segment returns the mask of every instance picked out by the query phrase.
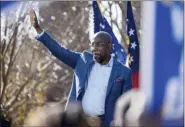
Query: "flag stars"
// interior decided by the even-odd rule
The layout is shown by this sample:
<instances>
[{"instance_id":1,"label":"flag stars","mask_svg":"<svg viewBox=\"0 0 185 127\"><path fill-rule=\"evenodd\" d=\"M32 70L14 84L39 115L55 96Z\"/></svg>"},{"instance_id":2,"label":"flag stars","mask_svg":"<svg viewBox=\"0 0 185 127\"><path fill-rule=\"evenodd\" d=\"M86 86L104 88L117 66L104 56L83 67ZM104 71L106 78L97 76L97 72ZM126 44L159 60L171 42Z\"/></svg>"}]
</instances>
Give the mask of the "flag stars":
<instances>
[{"instance_id":1,"label":"flag stars","mask_svg":"<svg viewBox=\"0 0 185 127\"><path fill-rule=\"evenodd\" d=\"M137 45L136 46L135 40L132 44L131 42L131 48L135 49Z\"/></svg>"},{"instance_id":2,"label":"flag stars","mask_svg":"<svg viewBox=\"0 0 185 127\"><path fill-rule=\"evenodd\" d=\"M126 22L129 22L129 19L126 19Z\"/></svg>"},{"instance_id":3,"label":"flag stars","mask_svg":"<svg viewBox=\"0 0 185 127\"><path fill-rule=\"evenodd\" d=\"M100 27L103 29L105 29L105 24L104 26L101 22L100 25Z\"/></svg>"},{"instance_id":4,"label":"flag stars","mask_svg":"<svg viewBox=\"0 0 185 127\"><path fill-rule=\"evenodd\" d=\"M135 29L134 31L131 27L129 31L129 36L134 35L134 33Z\"/></svg>"},{"instance_id":5,"label":"flag stars","mask_svg":"<svg viewBox=\"0 0 185 127\"><path fill-rule=\"evenodd\" d=\"M121 52L124 52L123 48L122 50L121 48Z\"/></svg>"},{"instance_id":6,"label":"flag stars","mask_svg":"<svg viewBox=\"0 0 185 127\"><path fill-rule=\"evenodd\" d=\"M131 62L134 62L133 56L131 56L130 59Z\"/></svg>"}]
</instances>

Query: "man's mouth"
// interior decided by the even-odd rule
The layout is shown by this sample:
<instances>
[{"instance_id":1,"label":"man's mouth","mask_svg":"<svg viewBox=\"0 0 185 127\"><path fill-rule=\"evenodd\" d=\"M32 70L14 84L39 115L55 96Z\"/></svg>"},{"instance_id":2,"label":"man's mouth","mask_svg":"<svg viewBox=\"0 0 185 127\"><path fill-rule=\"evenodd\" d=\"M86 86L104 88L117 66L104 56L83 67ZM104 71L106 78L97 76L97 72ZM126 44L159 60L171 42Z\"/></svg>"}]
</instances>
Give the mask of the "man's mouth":
<instances>
[{"instance_id":1,"label":"man's mouth","mask_svg":"<svg viewBox=\"0 0 185 127\"><path fill-rule=\"evenodd\" d=\"M100 53L94 52L93 53L93 56L97 61L100 57Z\"/></svg>"},{"instance_id":2,"label":"man's mouth","mask_svg":"<svg viewBox=\"0 0 185 127\"><path fill-rule=\"evenodd\" d=\"M99 53L93 53L93 56L97 58L101 56L100 55Z\"/></svg>"},{"instance_id":3,"label":"man's mouth","mask_svg":"<svg viewBox=\"0 0 185 127\"><path fill-rule=\"evenodd\" d=\"M101 54L98 52L93 52L94 57L95 56L99 56Z\"/></svg>"}]
</instances>

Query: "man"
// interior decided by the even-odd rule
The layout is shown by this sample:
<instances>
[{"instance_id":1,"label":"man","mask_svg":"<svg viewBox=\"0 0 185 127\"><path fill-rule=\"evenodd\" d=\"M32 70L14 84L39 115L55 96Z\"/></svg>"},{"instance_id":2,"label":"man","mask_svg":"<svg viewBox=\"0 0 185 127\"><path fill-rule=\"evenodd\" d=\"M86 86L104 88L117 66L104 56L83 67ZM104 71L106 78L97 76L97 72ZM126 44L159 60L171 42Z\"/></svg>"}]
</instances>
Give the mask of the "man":
<instances>
[{"instance_id":1,"label":"man","mask_svg":"<svg viewBox=\"0 0 185 127\"><path fill-rule=\"evenodd\" d=\"M56 40L55 40L48 34L40 28L35 12L32 10L30 14L30 17L32 25L35 29L39 35L35 38L40 41L49 49L51 53L64 63L74 69L74 73L72 85L66 107L67 108L72 101L76 101L81 103L84 111L87 115L98 117L103 121L104 126L110 126L110 123L113 119L115 104L118 98L125 92L131 89L131 70L119 62L111 55L112 43L112 37L107 33L102 31L95 34L92 40L91 44L91 48L92 52L84 51L83 53L79 53L68 50L58 44Z\"/></svg>"}]
</instances>

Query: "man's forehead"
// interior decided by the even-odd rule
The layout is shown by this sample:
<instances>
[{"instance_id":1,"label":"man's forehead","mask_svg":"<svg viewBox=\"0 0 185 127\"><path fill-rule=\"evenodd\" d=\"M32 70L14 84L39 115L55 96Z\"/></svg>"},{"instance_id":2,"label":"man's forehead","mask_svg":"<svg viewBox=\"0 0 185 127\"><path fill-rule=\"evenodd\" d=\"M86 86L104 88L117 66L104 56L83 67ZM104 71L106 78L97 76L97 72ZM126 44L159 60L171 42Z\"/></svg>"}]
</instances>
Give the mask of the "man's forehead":
<instances>
[{"instance_id":1,"label":"man's forehead","mask_svg":"<svg viewBox=\"0 0 185 127\"><path fill-rule=\"evenodd\" d=\"M112 38L110 34L106 32L102 31L95 33L91 41L92 42L101 41L108 42L112 42Z\"/></svg>"},{"instance_id":2,"label":"man's forehead","mask_svg":"<svg viewBox=\"0 0 185 127\"><path fill-rule=\"evenodd\" d=\"M101 42L105 40L104 39L100 37L94 37L93 39L92 37L91 43Z\"/></svg>"}]
</instances>

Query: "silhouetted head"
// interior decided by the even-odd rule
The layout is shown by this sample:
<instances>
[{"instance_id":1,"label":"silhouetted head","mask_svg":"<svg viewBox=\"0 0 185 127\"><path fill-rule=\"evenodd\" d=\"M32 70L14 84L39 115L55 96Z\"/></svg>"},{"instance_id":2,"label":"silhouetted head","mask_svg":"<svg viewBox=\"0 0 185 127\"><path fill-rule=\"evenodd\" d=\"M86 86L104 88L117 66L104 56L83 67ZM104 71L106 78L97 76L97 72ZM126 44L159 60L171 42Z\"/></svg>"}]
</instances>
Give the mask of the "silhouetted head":
<instances>
[{"instance_id":1,"label":"silhouetted head","mask_svg":"<svg viewBox=\"0 0 185 127\"><path fill-rule=\"evenodd\" d=\"M111 55L112 43L112 38L110 34L106 32L102 31L99 32L96 33L96 35L95 33L91 42L91 48L93 55L94 58L98 63L103 64L107 64L109 61L111 56L109 55Z\"/></svg>"}]
</instances>

